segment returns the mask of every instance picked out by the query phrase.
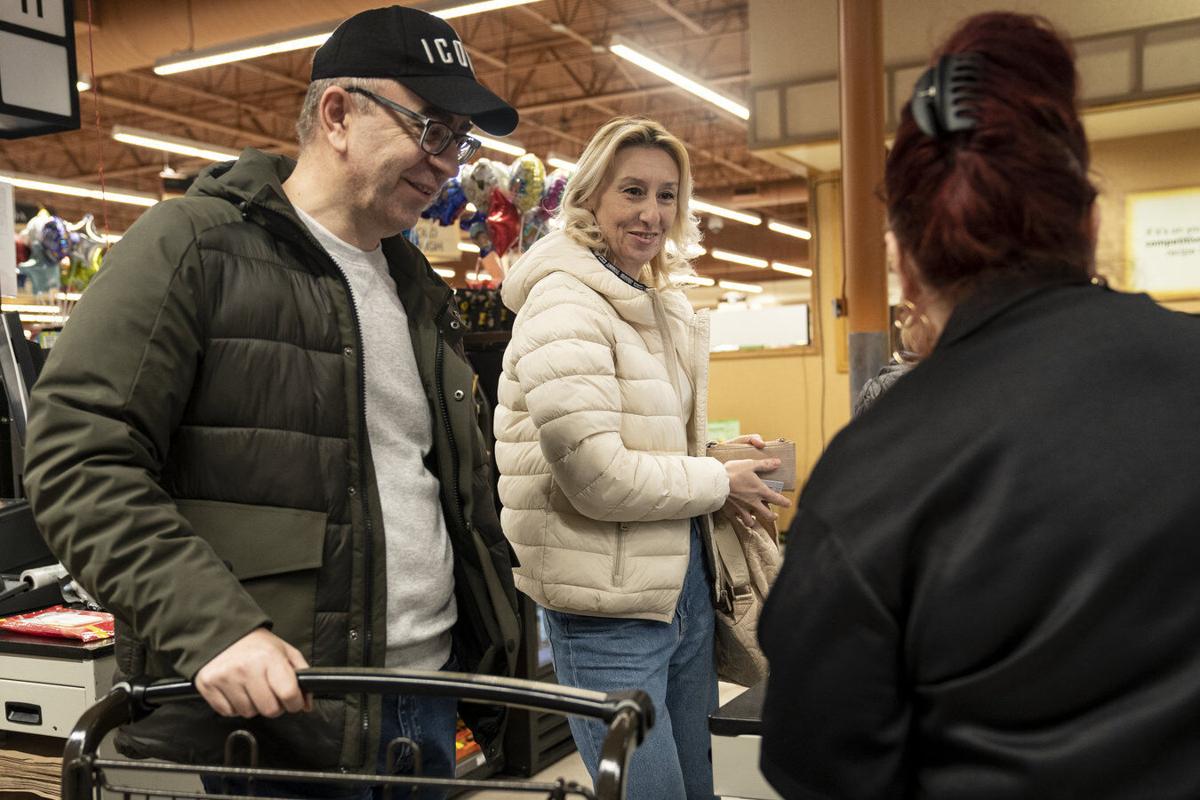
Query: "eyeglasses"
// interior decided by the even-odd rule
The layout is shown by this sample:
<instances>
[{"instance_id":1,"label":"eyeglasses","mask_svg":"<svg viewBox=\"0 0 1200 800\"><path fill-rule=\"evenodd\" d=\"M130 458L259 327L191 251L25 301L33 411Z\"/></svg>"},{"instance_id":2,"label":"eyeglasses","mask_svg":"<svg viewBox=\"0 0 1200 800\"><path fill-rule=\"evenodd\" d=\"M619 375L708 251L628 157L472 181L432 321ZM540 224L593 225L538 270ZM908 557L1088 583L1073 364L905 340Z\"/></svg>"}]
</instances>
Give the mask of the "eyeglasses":
<instances>
[{"instance_id":1,"label":"eyeglasses","mask_svg":"<svg viewBox=\"0 0 1200 800\"><path fill-rule=\"evenodd\" d=\"M444 152L452 142L456 143L455 155L459 165L468 162L483 145L478 139L464 134L458 134L446 123L415 112L389 99L364 88L351 86L344 89L348 92L361 95L397 113L423 125L419 141L423 150L430 155L437 156Z\"/></svg>"}]
</instances>

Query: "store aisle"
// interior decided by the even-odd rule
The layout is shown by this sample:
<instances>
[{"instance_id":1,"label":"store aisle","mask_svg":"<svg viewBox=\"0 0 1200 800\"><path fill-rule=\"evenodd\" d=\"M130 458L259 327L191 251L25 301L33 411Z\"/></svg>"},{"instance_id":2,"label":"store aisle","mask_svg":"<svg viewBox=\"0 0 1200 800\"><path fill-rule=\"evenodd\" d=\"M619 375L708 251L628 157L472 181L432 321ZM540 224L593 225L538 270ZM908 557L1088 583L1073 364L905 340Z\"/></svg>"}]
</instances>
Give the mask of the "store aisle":
<instances>
[{"instance_id":1,"label":"store aisle","mask_svg":"<svg viewBox=\"0 0 1200 800\"><path fill-rule=\"evenodd\" d=\"M591 787L590 778L577 752L573 752L534 776L533 780L550 782L562 777L585 786ZM467 796L473 800L529 800L537 795L527 793L484 790ZM719 702L723 705L745 691L745 687L735 684L720 682L719 687ZM737 798L724 798L724 800L737 800Z\"/></svg>"}]
</instances>

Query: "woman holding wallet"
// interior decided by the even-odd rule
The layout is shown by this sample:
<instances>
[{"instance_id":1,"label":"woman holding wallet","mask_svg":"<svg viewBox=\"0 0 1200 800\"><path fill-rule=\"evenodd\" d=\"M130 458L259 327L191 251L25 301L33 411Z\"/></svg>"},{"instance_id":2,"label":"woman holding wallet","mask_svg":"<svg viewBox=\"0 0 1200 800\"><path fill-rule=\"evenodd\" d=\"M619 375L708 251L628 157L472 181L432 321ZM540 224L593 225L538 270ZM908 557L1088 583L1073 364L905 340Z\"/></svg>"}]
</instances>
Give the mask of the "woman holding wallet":
<instances>
[{"instance_id":1,"label":"woman holding wallet","mask_svg":"<svg viewBox=\"0 0 1200 800\"><path fill-rule=\"evenodd\" d=\"M503 526L521 564L514 571L517 587L545 609L558 680L566 685L601 691L641 688L655 701L656 725L631 762L629 796L633 800L710 800L713 791L706 717L716 707L717 686L713 660L714 601L724 589L715 579L709 515L731 501L741 514L774 516L767 504L790 504L756 475L779 466L775 459L721 462L705 456L708 343L707 316L695 314L683 294L670 286L669 274L688 269L684 254L699 236L688 206L692 184L686 148L660 125L647 119L617 118L596 131L564 193L558 221L561 229L541 239L511 269L502 288L503 300L517 315L499 384L495 422ZM571 729L585 764L595 779L605 726L571 718ZM762 448L760 437L743 437Z\"/></svg>"}]
</instances>

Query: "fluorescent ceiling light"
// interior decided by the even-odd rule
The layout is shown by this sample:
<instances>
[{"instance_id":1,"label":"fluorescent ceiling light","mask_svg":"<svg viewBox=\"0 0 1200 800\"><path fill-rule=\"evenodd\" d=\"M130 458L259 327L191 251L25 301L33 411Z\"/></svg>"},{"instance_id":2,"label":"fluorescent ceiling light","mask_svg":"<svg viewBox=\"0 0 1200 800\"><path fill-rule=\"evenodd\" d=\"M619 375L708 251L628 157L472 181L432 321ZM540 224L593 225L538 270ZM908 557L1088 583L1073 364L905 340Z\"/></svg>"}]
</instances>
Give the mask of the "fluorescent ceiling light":
<instances>
[{"instance_id":1,"label":"fluorescent ceiling light","mask_svg":"<svg viewBox=\"0 0 1200 800\"><path fill-rule=\"evenodd\" d=\"M691 93L743 120L749 120L750 112L747 107L705 86L696 80L688 77L673 68L638 50L625 38L614 34L609 48L612 52L659 77L665 79Z\"/></svg>"},{"instance_id":2,"label":"fluorescent ceiling light","mask_svg":"<svg viewBox=\"0 0 1200 800\"><path fill-rule=\"evenodd\" d=\"M480 249L478 245L472 243L459 241L457 247L459 251L467 253L479 253Z\"/></svg>"},{"instance_id":3,"label":"fluorescent ceiling light","mask_svg":"<svg viewBox=\"0 0 1200 800\"><path fill-rule=\"evenodd\" d=\"M764 269L769 266L769 262L765 259L754 257L714 248L711 252L712 258L757 268Z\"/></svg>"},{"instance_id":4,"label":"fluorescent ceiling light","mask_svg":"<svg viewBox=\"0 0 1200 800\"><path fill-rule=\"evenodd\" d=\"M724 280L718 281L719 287L732 290L757 294L763 292L763 287L756 285Z\"/></svg>"},{"instance_id":5,"label":"fluorescent ceiling light","mask_svg":"<svg viewBox=\"0 0 1200 800\"><path fill-rule=\"evenodd\" d=\"M697 198L693 198L690 203L691 209L697 212L714 215L746 224L756 226L761 224L762 218L758 215L729 209L706 202Z\"/></svg>"},{"instance_id":6,"label":"fluorescent ceiling light","mask_svg":"<svg viewBox=\"0 0 1200 800\"><path fill-rule=\"evenodd\" d=\"M771 220L768 224L768 230L806 240L811 239L812 234L809 230L796 226L786 224Z\"/></svg>"},{"instance_id":7,"label":"fluorescent ceiling light","mask_svg":"<svg viewBox=\"0 0 1200 800\"><path fill-rule=\"evenodd\" d=\"M60 314L21 314L21 322L44 324L59 325L65 324L67 317Z\"/></svg>"},{"instance_id":8,"label":"fluorescent ceiling light","mask_svg":"<svg viewBox=\"0 0 1200 800\"><path fill-rule=\"evenodd\" d=\"M553 167L569 171L575 171L577 167L577 162L573 162L556 156L551 156L547 158L546 163Z\"/></svg>"},{"instance_id":9,"label":"fluorescent ceiling light","mask_svg":"<svg viewBox=\"0 0 1200 800\"><path fill-rule=\"evenodd\" d=\"M0 182L8 183L18 188L61 194L97 200L103 199L113 202L149 207L159 203L159 198L150 194L126 191L102 190L99 186L87 184L68 183L51 178L15 173L0 172Z\"/></svg>"},{"instance_id":10,"label":"fluorescent ceiling light","mask_svg":"<svg viewBox=\"0 0 1200 800\"><path fill-rule=\"evenodd\" d=\"M307 33L281 40L259 43L222 51L209 51L199 54L162 61L154 66L153 71L159 75L167 75L280 53L302 49L320 47L333 33L326 25L326 30Z\"/></svg>"},{"instance_id":11,"label":"fluorescent ceiling light","mask_svg":"<svg viewBox=\"0 0 1200 800\"><path fill-rule=\"evenodd\" d=\"M479 2L474 2L448 8L438 11L431 11L430 13L443 19L452 19L473 14L496 10L537 2L539 0L483 0Z\"/></svg>"},{"instance_id":12,"label":"fluorescent ceiling light","mask_svg":"<svg viewBox=\"0 0 1200 800\"><path fill-rule=\"evenodd\" d=\"M792 265L776 261L771 262L771 269L784 273L804 277L812 277L813 273L812 269Z\"/></svg>"},{"instance_id":13,"label":"fluorescent ceiling light","mask_svg":"<svg viewBox=\"0 0 1200 800\"><path fill-rule=\"evenodd\" d=\"M443 278L448 280L454 278L456 273L453 269L434 268L434 272L439 276Z\"/></svg>"},{"instance_id":14,"label":"fluorescent ceiling light","mask_svg":"<svg viewBox=\"0 0 1200 800\"><path fill-rule=\"evenodd\" d=\"M236 151L186 139L117 125L113 127L113 138L122 143L191 157L215 161L228 161L237 159L239 155Z\"/></svg>"},{"instance_id":15,"label":"fluorescent ceiling light","mask_svg":"<svg viewBox=\"0 0 1200 800\"><path fill-rule=\"evenodd\" d=\"M524 148L514 143L503 141L485 136L472 132L470 135L479 140L484 147L513 156L522 156L527 152Z\"/></svg>"},{"instance_id":16,"label":"fluorescent ceiling light","mask_svg":"<svg viewBox=\"0 0 1200 800\"><path fill-rule=\"evenodd\" d=\"M216 48L166 59L155 65L153 69L156 74L167 75L280 53L319 47L332 35L334 27L327 23L286 34L287 38L276 40L253 40L240 45L233 45L228 49ZM445 20L539 1L535 0L485 0L451 7L430 13Z\"/></svg>"},{"instance_id":17,"label":"fluorescent ceiling light","mask_svg":"<svg viewBox=\"0 0 1200 800\"><path fill-rule=\"evenodd\" d=\"M29 313L36 314L57 314L61 312L61 308L57 305L39 304L11 304L5 301L0 307L5 311L15 311L25 314Z\"/></svg>"},{"instance_id":18,"label":"fluorescent ceiling light","mask_svg":"<svg viewBox=\"0 0 1200 800\"><path fill-rule=\"evenodd\" d=\"M713 278L691 274L673 274L670 278L673 284L678 285L707 286L712 286L716 283Z\"/></svg>"}]
</instances>

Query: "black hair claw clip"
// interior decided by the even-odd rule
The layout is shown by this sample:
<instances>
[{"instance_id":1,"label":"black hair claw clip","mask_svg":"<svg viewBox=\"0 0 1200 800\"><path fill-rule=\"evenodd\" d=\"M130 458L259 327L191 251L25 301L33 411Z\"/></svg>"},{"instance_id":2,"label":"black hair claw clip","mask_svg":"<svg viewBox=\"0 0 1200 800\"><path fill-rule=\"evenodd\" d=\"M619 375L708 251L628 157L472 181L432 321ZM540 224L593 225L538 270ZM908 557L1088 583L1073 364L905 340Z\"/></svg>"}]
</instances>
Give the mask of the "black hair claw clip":
<instances>
[{"instance_id":1,"label":"black hair claw clip","mask_svg":"<svg viewBox=\"0 0 1200 800\"><path fill-rule=\"evenodd\" d=\"M928 136L939 138L948 134L972 129L978 124L972 100L977 97L983 70L983 58L977 53L944 54L936 65L925 71L916 83L911 101L912 113L919 128Z\"/></svg>"}]
</instances>

